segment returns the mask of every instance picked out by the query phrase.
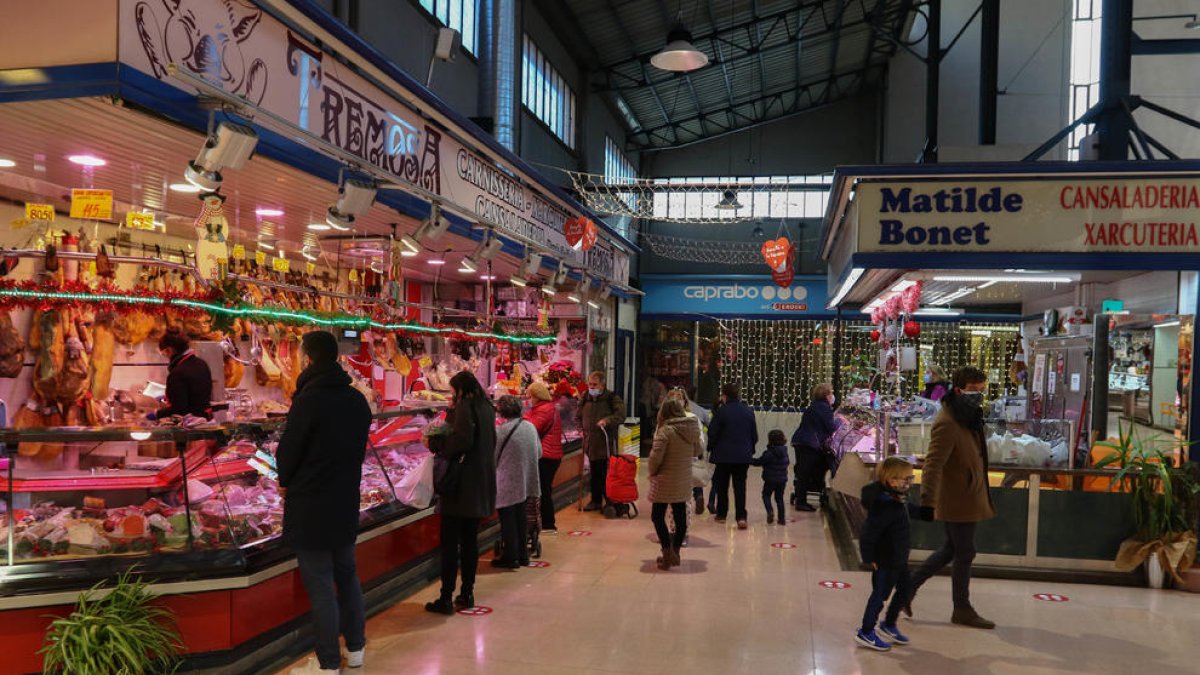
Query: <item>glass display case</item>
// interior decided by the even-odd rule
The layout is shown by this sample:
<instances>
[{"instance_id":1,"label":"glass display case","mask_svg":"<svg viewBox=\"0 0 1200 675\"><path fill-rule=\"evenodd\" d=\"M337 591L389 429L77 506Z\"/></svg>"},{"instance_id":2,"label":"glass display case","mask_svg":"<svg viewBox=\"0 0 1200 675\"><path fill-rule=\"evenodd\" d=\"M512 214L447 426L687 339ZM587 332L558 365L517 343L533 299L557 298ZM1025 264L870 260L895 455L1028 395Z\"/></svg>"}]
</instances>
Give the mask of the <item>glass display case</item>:
<instances>
[{"instance_id":1,"label":"glass display case","mask_svg":"<svg viewBox=\"0 0 1200 675\"><path fill-rule=\"evenodd\" d=\"M23 588L43 589L57 579L107 576L115 566L135 562L145 571L162 576L216 574L259 567L283 555L277 542L282 530L283 504L272 468L283 421L191 428L0 431L4 451L0 460L0 489L4 494L0 515L0 566L9 566L0 577L0 594L20 593ZM420 440L434 409L416 409L376 414L362 471L360 528L366 529L415 510L405 503L404 479L430 455Z\"/></svg>"}]
</instances>

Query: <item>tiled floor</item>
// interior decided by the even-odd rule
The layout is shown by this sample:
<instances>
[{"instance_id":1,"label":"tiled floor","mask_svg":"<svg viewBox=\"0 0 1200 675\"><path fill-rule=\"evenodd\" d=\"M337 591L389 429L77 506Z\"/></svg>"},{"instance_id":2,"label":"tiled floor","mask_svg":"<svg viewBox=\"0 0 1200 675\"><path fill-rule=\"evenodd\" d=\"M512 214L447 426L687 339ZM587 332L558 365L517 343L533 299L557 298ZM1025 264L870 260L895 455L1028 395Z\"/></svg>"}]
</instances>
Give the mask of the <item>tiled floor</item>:
<instances>
[{"instance_id":1,"label":"tiled floor","mask_svg":"<svg viewBox=\"0 0 1200 675\"><path fill-rule=\"evenodd\" d=\"M914 604L915 618L901 621L913 644L880 654L855 647L852 640L870 584L866 573L840 570L820 513L790 514L787 526L766 525L756 474L749 487L751 528L739 532L732 522L718 525L709 515L693 518L693 535L679 568L660 573L653 562L658 554L646 505L639 519L612 521L571 508L560 513L558 537L544 537L544 558L551 568L498 572L483 562L475 600L495 610L490 615L441 617L423 612L423 603L437 596L436 584L370 620L365 668L348 673L459 674L657 673L710 674L743 673L911 674L915 675L970 674L1126 673L1179 675L1200 673L1200 597L1173 591L977 579L972 583L973 599L980 612L1000 625L992 632L950 625L949 579L932 579ZM1035 593L1058 593L1070 599L1054 604L1033 599ZM819 586L825 580L848 582L852 587L838 591ZM591 537L567 536L569 530L590 530ZM771 548L780 541L797 545L794 550Z\"/></svg>"}]
</instances>

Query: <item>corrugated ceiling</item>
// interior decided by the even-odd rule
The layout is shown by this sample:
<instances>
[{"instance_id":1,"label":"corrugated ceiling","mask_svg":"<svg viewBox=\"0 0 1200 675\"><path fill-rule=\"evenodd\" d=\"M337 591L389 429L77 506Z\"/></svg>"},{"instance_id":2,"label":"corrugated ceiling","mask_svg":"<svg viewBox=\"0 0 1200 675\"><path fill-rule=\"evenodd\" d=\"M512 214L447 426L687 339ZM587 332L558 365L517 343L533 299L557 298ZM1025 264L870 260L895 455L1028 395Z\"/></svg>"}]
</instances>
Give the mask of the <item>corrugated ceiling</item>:
<instances>
[{"instance_id":1,"label":"corrugated ceiling","mask_svg":"<svg viewBox=\"0 0 1200 675\"><path fill-rule=\"evenodd\" d=\"M640 0L565 0L600 66L591 83L597 91L626 100L638 123L631 142L640 147L673 147L812 109L854 95L876 82L914 12L912 0ZM656 70L648 61L664 44L668 32L680 17L694 37L694 44L709 56L709 66L685 75Z\"/></svg>"}]
</instances>

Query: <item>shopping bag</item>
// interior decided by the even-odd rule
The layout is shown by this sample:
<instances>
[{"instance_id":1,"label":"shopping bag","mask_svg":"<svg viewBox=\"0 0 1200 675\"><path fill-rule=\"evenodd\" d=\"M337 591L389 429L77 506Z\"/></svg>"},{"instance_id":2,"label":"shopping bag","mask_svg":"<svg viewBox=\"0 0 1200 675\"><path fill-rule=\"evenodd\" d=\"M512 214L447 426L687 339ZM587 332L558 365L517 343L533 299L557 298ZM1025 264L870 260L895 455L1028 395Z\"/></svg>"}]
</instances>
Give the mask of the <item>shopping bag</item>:
<instances>
[{"instance_id":1,"label":"shopping bag","mask_svg":"<svg viewBox=\"0 0 1200 675\"><path fill-rule=\"evenodd\" d=\"M715 469L715 465L703 458L693 458L692 465L692 483L693 487L705 487L712 479Z\"/></svg>"},{"instance_id":2,"label":"shopping bag","mask_svg":"<svg viewBox=\"0 0 1200 675\"><path fill-rule=\"evenodd\" d=\"M423 509L430 506L434 493L434 454L428 454L421 461L416 468L404 475L396 485L397 496L402 503L417 509Z\"/></svg>"}]
</instances>

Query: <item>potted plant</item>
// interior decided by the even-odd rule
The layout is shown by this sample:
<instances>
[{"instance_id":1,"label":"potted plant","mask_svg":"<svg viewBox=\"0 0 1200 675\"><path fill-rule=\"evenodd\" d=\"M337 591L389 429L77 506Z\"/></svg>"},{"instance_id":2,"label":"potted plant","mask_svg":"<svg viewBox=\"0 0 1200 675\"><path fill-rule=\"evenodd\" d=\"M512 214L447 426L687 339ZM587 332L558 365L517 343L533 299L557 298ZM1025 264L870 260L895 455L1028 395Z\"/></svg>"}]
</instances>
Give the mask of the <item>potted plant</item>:
<instances>
[{"instance_id":1,"label":"potted plant","mask_svg":"<svg viewBox=\"0 0 1200 675\"><path fill-rule=\"evenodd\" d=\"M39 652L43 657L43 673L62 672L81 675L117 674L126 675L160 672L173 672L178 666L183 645L170 611L154 604L156 596L130 569L117 577L115 586L106 590L104 580L80 595L76 608L69 616L55 618L46 634L45 645Z\"/></svg>"},{"instance_id":2,"label":"potted plant","mask_svg":"<svg viewBox=\"0 0 1200 675\"><path fill-rule=\"evenodd\" d=\"M1181 571L1189 568L1195 559L1197 542L1196 533L1200 487L1195 465L1176 466L1177 445L1164 452L1165 442L1144 439L1134 434L1131 426L1121 429L1117 441L1104 441L1096 444L1113 451L1095 464L1097 468L1114 466L1118 469L1108 489L1125 491L1130 493L1136 529L1135 535L1123 542L1117 554L1116 565L1119 571L1132 571L1145 561L1149 584L1160 589L1165 583L1164 571L1177 582L1182 583Z\"/></svg>"}]
</instances>

